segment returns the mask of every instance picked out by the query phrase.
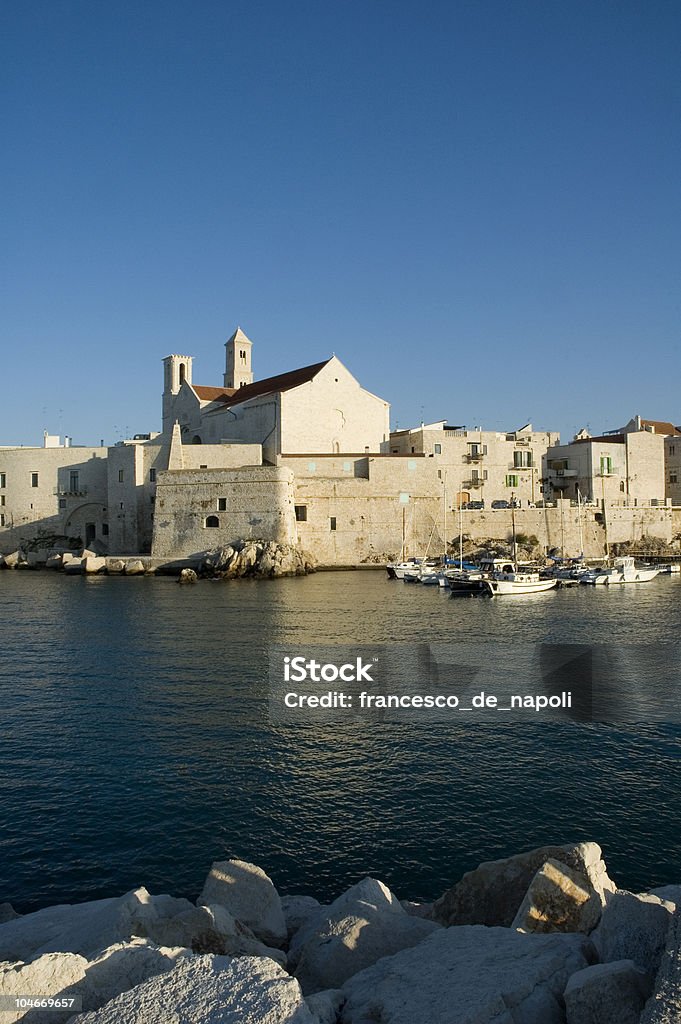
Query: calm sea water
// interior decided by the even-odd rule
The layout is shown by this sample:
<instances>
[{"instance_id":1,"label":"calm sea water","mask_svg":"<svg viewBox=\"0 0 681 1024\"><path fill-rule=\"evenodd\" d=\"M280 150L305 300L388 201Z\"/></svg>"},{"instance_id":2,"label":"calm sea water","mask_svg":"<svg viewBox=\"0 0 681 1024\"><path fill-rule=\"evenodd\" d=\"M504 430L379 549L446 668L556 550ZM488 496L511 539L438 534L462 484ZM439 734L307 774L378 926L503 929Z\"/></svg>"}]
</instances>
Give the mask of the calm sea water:
<instances>
[{"instance_id":1,"label":"calm sea water","mask_svg":"<svg viewBox=\"0 0 681 1024\"><path fill-rule=\"evenodd\" d=\"M621 725L558 723L381 724L368 719L329 725L270 725L267 712L267 654L269 645L474 639L639 644L651 654L651 667L681 634L681 580L666 578L641 587L580 588L527 598L451 600L434 589L388 582L382 573L337 573L273 582L207 583L179 588L172 579L72 578L47 573L3 572L0 576L0 688L2 723L0 754L0 897L23 911L50 903L104 897L144 883L151 891L196 896L212 860L231 856L255 861L269 872L282 892L305 892L326 900L368 872L384 880L403 898L434 898L478 862L549 842L594 839L602 845L611 874L620 886L637 890L681 879L678 821L681 816L681 726L648 719ZM656 671L652 668L640 685L652 714L657 708Z\"/></svg>"}]
</instances>

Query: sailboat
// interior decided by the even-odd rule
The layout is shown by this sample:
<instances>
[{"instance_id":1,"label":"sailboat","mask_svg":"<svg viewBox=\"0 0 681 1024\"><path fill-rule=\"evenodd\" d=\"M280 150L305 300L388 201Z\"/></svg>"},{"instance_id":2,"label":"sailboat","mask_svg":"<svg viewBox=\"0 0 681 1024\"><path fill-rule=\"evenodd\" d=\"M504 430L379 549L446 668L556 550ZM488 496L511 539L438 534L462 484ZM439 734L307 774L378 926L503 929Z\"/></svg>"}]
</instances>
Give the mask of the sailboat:
<instances>
[{"instance_id":1,"label":"sailboat","mask_svg":"<svg viewBox=\"0 0 681 1024\"><path fill-rule=\"evenodd\" d=\"M515 502L512 495L511 505L513 544L512 564L499 571L494 572L484 581L492 597L513 594L533 594L549 590L557 586L557 579L543 579L538 572L518 567L515 513Z\"/></svg>"}]
</instances>

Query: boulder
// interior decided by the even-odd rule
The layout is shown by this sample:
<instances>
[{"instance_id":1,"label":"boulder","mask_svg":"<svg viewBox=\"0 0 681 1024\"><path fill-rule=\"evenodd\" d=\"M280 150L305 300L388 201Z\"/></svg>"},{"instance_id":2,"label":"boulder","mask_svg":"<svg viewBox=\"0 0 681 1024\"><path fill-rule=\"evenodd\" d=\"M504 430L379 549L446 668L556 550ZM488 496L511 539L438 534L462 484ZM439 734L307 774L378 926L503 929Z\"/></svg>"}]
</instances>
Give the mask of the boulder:
<instances>
[{"instance_id":1,"label":"boulder","mask_svg":"<svg viewBox=\"0 0 681 1024\"><path fill-rule=\"evenodd\" d=\"M672 916L665 949L662 955L658 972L655 978L653 992L646 1004L640 1019L642 1024L677 1024L681 1019L681 912L675 911Z\"/></svg>"},{"instance_id":2,"label":"boulder","mask_svg":"<svg viewBox=\"0 0 681 1024\"><path fill-rule=\"evenodd\" d=\"M4 556L4 561L5 567L10 569L17 568L20 563L25 561L25 557L22 551L17 550Z\"/></svg>"},{"instance_id":3,"label":"boulder","mask_svg":"<svg viewBox=\"0 0 681 1024\"><path fill-rule=\"evenodd\" d=\"M0 964L0 995L17 995L38 994L45 996L80 996L83 1010L96 1010L116 996L165 971L172 970L180 956L190 955L189 950L157 948L140 938L129 943L116 945L106 950L91 963L77 953L48 953L27 964ZM9 1024L21 1020L23 1024L44 1024L45 1011L38 1009L32 1012L23 1010L2 1017L3 1024ZM50 1024L61 1024L72 1017L73 1009L61 1011L51 1010L49 1016Z\"/></svg>"},{"instance_id":4,"label":"boulder","mask_svg":"<svg viewBox=\"0 0 681 1024\"><path fill-rule=\"evenodd\" d=\"M88 558L93 558L98 556L98 552L93 549L83 548L80 553L80 558L84 560Z\"/></svg>"},{"instance_id":5,"label":"boulder","mask_svg":"<svg viewBox=\"0 0 681 1024\"><path fill-rule=\"evenodd\" d=\"M86 574L96 574L106 572L106 558L92 555L83 558L83 569Z\"/></svg>"},{"instance_id":6,"label":"boulder","mask_svg":"<svg viewBox=\"0 0 681 1024\"><path fill-rule=\"evenodd\" d=\"M543 935L525 935L506 928L473 926L462 926L438 930L418 945L382 960L348 980L342 988L347 1000L341 1012L342 1024L364 1024L373 1020L385 1024L490 1024L565 1024L563 993L570 975L589 964L589 941L583 936L559 934Z\"/></svg>"},{"instance_id":7,"label":"boulder","mask_svg":"<svg viewBox=\"0 0 681 1024\"><path fill-rule=\"evenodd\" d=\"M53 952L44 955L30 963L0 964L0 996L25 996L38 995L48 997L60 995L71 996L80 996L86 975L87 960L78 954ZM3 1024L13 1024L19 1020L28 1024L46 1017L45 1011L38 1010L33 1012L20 1009L16 1011L4 1011L1 1017ZM74 1010L66 1009L62 1011L50 1011L49 1018L51 1024L62 1024L72 1016Z\"/></svg>"},{"instance_id":8,"label":"boulder","mask_svg":"<svg viewBox=\"0 0 681 1024\"><path fill-rule=\"evenodd\" d=\"M399 913L383 911L368 907L359 914L348 915L338 920L326 920L307 941L300 951L295 974L305 994L341 987L348 979L381 959L418 944L435 931L442 930L435 922L411 917L403 911Z\"/></svg>"},{"instance_id":9,"label":"boulder","mask_svg":"<svg viewBox=\"0 0 681 1024\"><path fill-rule=\"evenodd\" d=\"M83 562L80 558L69 556L68 559L64 555L62 567L65 574L73 575L82 574L84 568Z\"/></svg>"},{"instance_id":10,"label":"boulder","mask_svg":"<svg viewBox=\"0 0 681 1024\"><path fill-rule=\"evenodd\" d=\"M586 877L601 901L605 903L605 893L615 891L615 885L608 877L599 846L593 842L571 845L542 847L501 860L483 863L477 868L465 874L459 882L434 903L432 915L433 919L444 925L482 924L489 926L511 926L535 874L550 859L565 864Z\"/></svg>"},{"instance_id":11,"label":"boulder","mask_svg":"<svg viewBox=\"0 0 681 1024\"><path fill-rule=\"evenodd\" d=\"M125 573L125 562L123 559L113 558L106 558L106 565L108 575L117 574Z\"/></svg>"},{"instance_id":12,"label":"boulder","mask_svg":"<svg viewBox=\"0 0 681 1024\"><path fill-rule=\"evenodd\" d=\"M182 585L197 583L198 575L193 569L184 567L181 571L178 578L178 583Z\"/></svg>"},{"instance_id":13,"label":"boulder","mask_svg":"<svg viewBox=\"0 0 681 1024\"><path fill-rule=\"evenodd\" d=\"M666 943L668 931L674 910L674 904L666 902L651 894L635 894L619 890L609 895L598 926L590 935L601 961L608 962L630 959L640 968L648 972L652 976L657 972Z\"/></svg>"},{"instance_id":14,"label":"boulder","mask_svg":"<svg viewBox=\"0 0 681 1024\"><path fill-rule=\"evenodd\" d=\"M312 914L318 913L321 907L320 903L315 898L304 895L287 895L281 897L281 904L289 938L302 927Z\"/></svg>"},{"instance_id":15,"label":"boulder","mask_svg":"<svg viewBox=\"0 0 681 1024\"><path fill-rule=\"evenodd\" d=\"M131 559L126 561L124 571L125 575L141 575L145 573L145 567L144 562L140 559Z\"/></svg>"},{"instance_id":16,"label":"boulder","mask_svg":"<svg viewBox=\"0 0 681 1024\"><path fill-rule=\"evenodd\" d=\"M320 907L316 912L310 913L292 937L289 947L289 965L292 969L296 967L302 951L308 941L313 940L332 922L338 922L351 916L360 917L372 912L395 914L404 914L403 908L387 886L378 880L366 877L348 889L329 905Z\"/></svg>"},{"instance_id":17,"label":"boulder","mask_svg":"<svg viewBox=\"0 0 681 1024\"><path fill-rule=\"evenodd\" d=\"M198 951L233 955L245 954L283 958L283 954L267 948L246 928L220 907L197 907L187 900L164 895L151 896L146 889L140 888L123 896L80 904L51 907L0 925L0 961L28 961L48 952L73 952L92 959L104 949L137 936L148 939L160 946L188 947Z\"/></svg>"},{"instance_id":18,"label":"boulder","mask_svg":"<svg viewBox=\"0 0 681 1024\"><path fill-rule=\"evenodd\" d=\"M345 996L341 990L326 990L321 992L315 993L306 997L306 1004L316 1020L321 1024L337 1024L340 1011L345 1000Z\"/></svg>"},{"instance_id":19,"label":"boulder","mask_svg":"<svg viewBox=\"0 0 681 1024\"><path fill-rule=\"evenodd\" d=\"M95 1013L84 1013L77 1018L77 1024L193 1024L319 1024L319 1018L313 1015L304 1000L298 984L271 960L246 957L236 959L214 956L198 956L180 960L173 970L157 976L116 998Z\"/></svg>"},{"instance_id":20,"label":"boulder","mask_svg":"<svg viewBox=\"0 0 681 1024\"><path fill-rule=\"evenodd\" d=\"M640 1016L650 989L649 977L629 959L605 964L592 965L572 975L568 981L564 994L567 1024L639 1024Z\"/></svg>"},{"instance_id":21,"label":"boulder","mask_svg":"<svg viewBox=\"0 0 681 1024\"><path fill-rule=\"evenodd\" d=\"M48 557L45 566L47 569L56 570L61 570L63 565L63 553L51 553Z\"/></svg>"},{"instance_id":22,"label":"boulder","mask_svg":"<svg viewBox=\"0 0 681 1024\"><path fill-rule=\"evenodd\" d=\"M287 938L287 929L279 895L268 875L259 866L233 859L213 863L198 901L198 905L216 905L224 907L231 915L251 929L256 936L269 945L282 946Z\"/></svg>"},{"instance_id":23,"label":"boulder","mask_svg":"<svg viewBox=\"0 0 681 1024\"><path fill-rule=\"evenodd\" d=\"M31 568L44 567L48 561L49 553L48 549L44 548L38 548L38 549L27 551L26 556L26 562Z\"/></svg>"},{"instance_id":24,"label":"boulder","mask_svg":"<svg viewBox=\"0 0 681 1024\"><path fill-rule=\"evenodd\" d=\"M557 860L549 859L536 874L514 919L511 927L527 932L543 933L556 931L561 932L581 932L587 934L595 928L601 916L601 899L584 874L578 872Z\"/></svg>"}]
</instances>

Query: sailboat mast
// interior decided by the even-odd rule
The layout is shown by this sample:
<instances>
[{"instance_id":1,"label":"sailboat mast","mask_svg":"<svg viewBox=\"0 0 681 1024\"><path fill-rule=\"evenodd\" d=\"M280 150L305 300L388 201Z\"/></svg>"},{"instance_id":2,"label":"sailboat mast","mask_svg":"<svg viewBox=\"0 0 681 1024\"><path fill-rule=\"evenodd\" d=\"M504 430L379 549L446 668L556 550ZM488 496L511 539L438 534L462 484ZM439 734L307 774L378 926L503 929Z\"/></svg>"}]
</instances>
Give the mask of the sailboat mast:
<instances>
[{"instance_id":1,"label":"sailboat mast","mask_svg":"<svg viewBox=\"0 0 681 1024\"><path fill-rule=\"evenodd\" d=\"M513 559L514 567L517 568L517 544L516 533L515 510L515 496L512 492L511 497L512 532L513 546Z\"/></svg>"}]
</instances>

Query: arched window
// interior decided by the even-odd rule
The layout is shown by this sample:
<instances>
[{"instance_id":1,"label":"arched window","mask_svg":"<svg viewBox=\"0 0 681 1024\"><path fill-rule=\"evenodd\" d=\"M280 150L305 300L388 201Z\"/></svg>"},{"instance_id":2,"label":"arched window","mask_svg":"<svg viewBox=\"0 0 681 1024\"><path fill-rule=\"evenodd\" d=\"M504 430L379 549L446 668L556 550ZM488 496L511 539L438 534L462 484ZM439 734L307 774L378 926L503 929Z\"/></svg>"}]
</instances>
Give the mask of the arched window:
<instances>
[{"instance_id":1,"label":"arched window","mask_svg":"<svg viewBox=\"0 0 681 1024\"><path fill-rule=\"evenodd\" d=\"M196 445L197 444L202 444L202 440L200 436L199 435L195 435L192 440L192 444Z\"/></svg>"},{"instance_id":2,"label":"arched window","mask_svg":"<svg viewBox=\"0 0 681 1024\"><path fill-rule=\"evenodd\" d=\"M207 517L206 516L205 525L206 528L219 528L220 523L219 521L219 517L215 515L211 515Z\"/></svg>"},{"instance_id":3,"label":"arched window","mask_svg":"<svg viewBox=\"0 0 681 1024\"><path fill-rule=\"evenodd\" d=\"M185 382L186 376L186 367L184 363L179 363L179 382L180 386Z\"/></svg>"}]
</instances>

